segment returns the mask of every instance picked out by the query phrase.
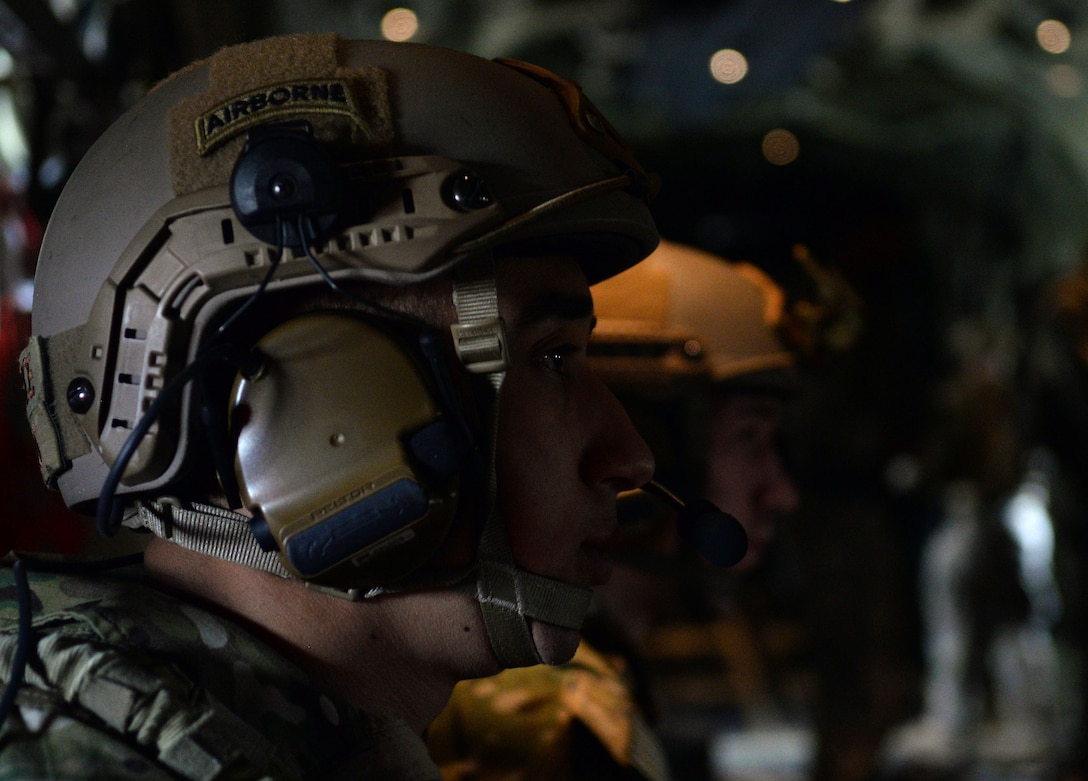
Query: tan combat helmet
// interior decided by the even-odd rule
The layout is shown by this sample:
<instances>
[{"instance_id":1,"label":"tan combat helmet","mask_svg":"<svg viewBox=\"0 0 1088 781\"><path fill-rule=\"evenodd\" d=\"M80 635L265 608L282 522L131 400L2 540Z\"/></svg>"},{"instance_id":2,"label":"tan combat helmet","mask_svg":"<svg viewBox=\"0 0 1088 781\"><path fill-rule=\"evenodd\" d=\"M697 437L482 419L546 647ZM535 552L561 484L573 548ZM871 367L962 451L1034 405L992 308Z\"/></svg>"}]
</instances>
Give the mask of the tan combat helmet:
<instances>
[{"instance_id":1,"label":"tan combat helmet","mask_svg":"<svg viewBox=\"0 0 1088 781\"><path fill-rule=\"evenodd\" d=\"M674 242L662 241L657 250L639 265L592 288L597 322L592 349L597 370L609 383L619 386L662 386L690 379L786 389L795 382L796 355L782 339L781 329L787 311L784 290L755 266L742 262L730 262L708 252Z\"/></svg>"},{"instance_id":2,"label":"tan combat helmet","mask_svg":"<svg viewBox=\"0 0 1088 781\"><path fill-rule=\"evenodd\" d=\"M143 526L207 553L359 595L420 567L448 522L460 494L454 405L431 369L424 343L392 321L370 330L353 321L338 339L328 331L348 319L294 322L258 343L259 352L283 371L262 372L229 337L232 329L246 329L263 302L369 281L408 287L452 271L459 322L452 333L462 365L500 387L505 368L493 275L486 262L496 248L524 242L572 251L593 283L645 258L659 240L646 203L654 187L628 146L576 85L530 64L485 59L430 45L341 39L332 34L281 37L235 46L179 72L136 103L98 140L72 174L48 224L37 270L31 343L20 359L45 480L77 511L98 511L99 526L108 535L120 524ZM233 469L216 465L221 480L236 477L256 520L248 526L233 514L172 504L173 493L206 455L225 411L212 403L211 424L204 423L205 380L223 363L238 373L232 398L259 415L244 422ZM407 379L376 387L354 414L378 418L401 405L405 381L426 398L421 415L374 436L397 439L394 470L353 456L394 446L372 441L346 457L334 435L306 423L311 408L321 408L338 366L349 366L339 379L353 391L362 379L395 371ZM295 475L278 474L270 495L262 489L263 462L247 459L302 435L317 437ZM378 523L371 540L352 537L383 504L435 528ZM510 600L490 599L523 615L522 591L549 593L552 585L526 577L510 582ZM293 400L314 405L283 414L278 392L260 393L269 377L281 377ZM283 486L299 486L310 495L280 512L275 500ZM513 663L532 663L532 649L499 654ZM513 566L506 551L490 551L497 572ZM354 341L362 346L330 360L328 350Z\"/></svg>"}]
</instances>

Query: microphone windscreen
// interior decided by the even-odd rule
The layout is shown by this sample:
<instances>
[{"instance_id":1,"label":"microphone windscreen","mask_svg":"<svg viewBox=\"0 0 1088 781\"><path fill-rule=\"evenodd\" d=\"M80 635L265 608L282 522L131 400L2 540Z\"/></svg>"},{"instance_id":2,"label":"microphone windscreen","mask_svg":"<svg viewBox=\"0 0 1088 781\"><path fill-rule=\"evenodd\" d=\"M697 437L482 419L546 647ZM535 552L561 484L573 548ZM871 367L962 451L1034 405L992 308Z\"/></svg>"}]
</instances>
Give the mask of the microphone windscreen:
<instances>
[{"instance_id":1,"label":"microphone windscreen","mask_svg":"<svg viewBox=\"0 0 1088 781\"><path fill-rule=\"evenodd\" d=\"M679 534L686 542L695 547L704 558L713 565L721 567L730 567L740 562L746 554L748 547L748 537L743 527L735 517L721 510L712 503L704 499L699 499L687 503L683 508L678 510L676 521Z\"/></svg>"}]
</instances>

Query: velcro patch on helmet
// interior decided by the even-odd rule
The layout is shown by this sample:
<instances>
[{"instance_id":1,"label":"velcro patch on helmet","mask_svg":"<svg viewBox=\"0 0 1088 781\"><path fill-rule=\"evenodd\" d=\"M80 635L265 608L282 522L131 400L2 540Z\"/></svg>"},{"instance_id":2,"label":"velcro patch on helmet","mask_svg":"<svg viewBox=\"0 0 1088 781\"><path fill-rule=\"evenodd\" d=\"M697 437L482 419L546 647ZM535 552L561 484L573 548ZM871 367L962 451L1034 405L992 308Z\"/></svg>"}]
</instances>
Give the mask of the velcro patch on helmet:
<instances>
[{"instance_id":1,"label":"velcro patch on helmet","mask_svg":"<svg viewBox=\"0 0 1088 781\"><path fill-rule=\"evenodd\" d=\"M291 120L306 120L311 124L315 138L324 143L343 142L355 147L383 150L395 139L387 73L377 67L347 67L340 65L339 38L333 34L280 36L231 47L181 73L204 68L208 79L207 89L173 106L169 119L171 171L175 194L180 196L208 187L226 184L245 139L245 132L256 125Z\"/></svg>"}]
</instances>

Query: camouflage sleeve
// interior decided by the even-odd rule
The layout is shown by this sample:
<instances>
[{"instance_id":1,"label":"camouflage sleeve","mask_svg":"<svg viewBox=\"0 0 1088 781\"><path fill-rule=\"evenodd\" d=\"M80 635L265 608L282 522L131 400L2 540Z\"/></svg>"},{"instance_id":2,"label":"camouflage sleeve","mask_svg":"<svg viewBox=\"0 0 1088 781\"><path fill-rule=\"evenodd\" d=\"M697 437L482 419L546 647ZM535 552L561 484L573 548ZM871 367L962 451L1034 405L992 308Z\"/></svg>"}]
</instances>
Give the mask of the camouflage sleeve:
<instances>
[{"instance_id":1,"label":"camouflage sleeve","mask_svg":"<svg viewBox=\"0 0 1088 781\"><path fill-rule=\"evenodd\" d=\"M583 643L571 664L557 667L540 666L507 670L494 677L459 683L444 713L428 728L427 741L433 758L439 765L444 781L578 781L585 779L622 781L667 781L669 776L663 750L635 706L619 672L607 659Z\"/></svg>"},{"instance_id":2,"label":"camouflage sleeve","mask_svg":"<svg viewBox=\"0 0 1088 781\"><path fill-rule=\"evenodd\" d=\"M138 747L127 744L114 733L51 710L30 706L21 706L12 713L0 736L0 781L89 781L138 779L142 781L177 781L181 778L147 757Z\"/></svg>"}]
</instances>

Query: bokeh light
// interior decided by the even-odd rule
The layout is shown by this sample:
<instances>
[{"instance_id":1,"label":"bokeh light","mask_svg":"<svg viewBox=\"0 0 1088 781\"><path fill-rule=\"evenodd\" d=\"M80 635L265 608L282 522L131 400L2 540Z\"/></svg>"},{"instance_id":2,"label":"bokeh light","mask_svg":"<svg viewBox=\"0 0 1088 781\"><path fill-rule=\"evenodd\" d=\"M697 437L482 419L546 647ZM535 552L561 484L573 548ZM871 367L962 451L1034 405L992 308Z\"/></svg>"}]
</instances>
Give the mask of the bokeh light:
<instances>
[{"instance_id":1,"label":"bokeh light","mask_svg":"<svg viewBox=\"0 0 1088 781\"><path fill-rule=\"evenodd\" d=\"M796 160L799 154L800 146L797 137L791 132L784 129L778 128L768 132L764 137L762 143L762 151L765 158L774 165L786 165Z\"/></svg>"},{"instance_id":2,"label":"bokeh light","mask_svg":"<svg viewBox=\"0 0 1088 781\"><path fill-rule=\"evenodd\" d=\"M1064 53L1069 49L1071 42L1071 34L1069 28L1063 23L1057 20L1049 19L1040 23L1036 30L1036 38L1041 48L1049 53L1056 54Z\"/></svg>"},{"instance_id":3,"label":"bokeh light","mask_svg":"<svg viewBox=\"0 0 1088 781\"><path fill-rule=\"evenodd\" d=\"M1083 87L1083 80L1081 72L1076 68L1067 64L1057 64L1048 69L1045 77L1049 91L1056 96L1064 98L1073 98L1079 96Z\"/></svg>"},{"instance_id":4,"label":"bokeh light","mask_svg":"<svg viewBox=\"0 0 1088 781\"><path fill-rule=\"evenodd\" d=\"M75 0L49 0L48 4L51 10L58 20L65 23L71 22L77 17L80 12L82 4Z\"/></svg>"},{"instance_id":5,"label":"bokeh light","mask_svg":"<svg viewBox=\"0 0 1088 781\"><path fill-rule=\"evenodd\" d=\"M748 72L748 61L739 51L732 49L723 49L714 53L710 60L709 68L714 80L724 84L734 84L742 80Z\"/></svg>"},{"instance_id":6,"label":"bokeh light","mask_svg":"<svg viewBox=\"0 0 1088 781\"><path fill-rule=\"evenodd\" d=\"M407 8L395 8L386 13L381 22L381 34L388 40L398 42L410 40L418 31L419 23L417 13Z\"/></svg>"}]
</instances>

